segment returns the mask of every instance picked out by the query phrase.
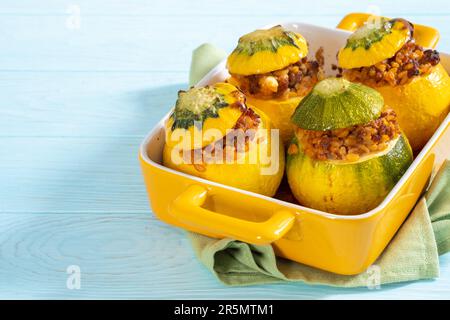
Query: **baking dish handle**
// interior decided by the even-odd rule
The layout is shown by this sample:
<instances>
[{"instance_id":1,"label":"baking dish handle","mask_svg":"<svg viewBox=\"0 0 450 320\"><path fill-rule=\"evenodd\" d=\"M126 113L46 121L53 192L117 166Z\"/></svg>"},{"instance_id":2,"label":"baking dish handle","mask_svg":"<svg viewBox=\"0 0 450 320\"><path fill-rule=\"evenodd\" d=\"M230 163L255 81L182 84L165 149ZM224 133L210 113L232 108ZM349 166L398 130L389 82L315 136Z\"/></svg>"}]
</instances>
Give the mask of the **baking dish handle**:
<instances>
[{"instance_id":1,"label":"baking dish handle","mask_svg":"<svg viewBox=\"0 0 450 320\"><path fill-rule=\"evenodd\" d=\"M414 24L414 36L416 43L424 47L431 48L435 48L439 40L440 36L439 32L434 28L427 26L416 24ZM346 30L352 32L361 26L371 17L377 17L371 14L363 13L350 13L343 18L337 26L338 29Z\"/></svg>"},{"instance_id":2,"label":"baking dish handle","mask_svg":"<svg viewBox=\"0 0 450 320\"><path fill-rule=\"evenodd\" d=\"M263 222L253 222L244 220L214 212L201 207L207 198L208 190L204 187L197 185L191 185L181 194L175 199L169 209L170 214L180 221L189 225L197 227L219 235L254 244L269 244L283 237L290 229L293 225L295 218L293 214L287 211L278 211L270 218Z\"/></svg>"}]
</instances>

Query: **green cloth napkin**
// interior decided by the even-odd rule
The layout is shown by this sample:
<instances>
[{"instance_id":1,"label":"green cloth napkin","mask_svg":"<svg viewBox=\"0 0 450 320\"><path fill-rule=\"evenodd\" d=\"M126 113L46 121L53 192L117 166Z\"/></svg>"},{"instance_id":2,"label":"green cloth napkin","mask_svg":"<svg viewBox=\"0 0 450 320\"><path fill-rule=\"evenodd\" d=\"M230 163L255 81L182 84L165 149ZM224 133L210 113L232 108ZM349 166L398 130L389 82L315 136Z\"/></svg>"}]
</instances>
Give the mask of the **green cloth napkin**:
<instances>
[{"instance_id":1,"label":"green cloth napkin","mask_svg":"<svg viewBox=\"0 0 450 320\"><path fill-rule=\"evenodd\" d=\"M439 276L439 261L438 256L450 251L450 161L447 160L436 175L430 187L424 196L419 200L411 214L380 257L367 271L355 276L343 276L324 271L281 258L276 257L271 245L253 245L230 239L219 240L188 232L193 248L201 262L224 284L234 286L240 286L281 282L288 281L343 287L376 286L380 284L435 278ZM201 58L203 67L210 56L209 51L213 46L200 46L195 52L197 58ZM193 58L192 69L196 69L197 65ZM202 69L201 74L206 74L207 70ZM214 54L214 62L218 55Z\"/></svg>"},{"instance_id":2,"label":"green cloth napkin","mask_svg":"<svg viewBox=\"0 0 450 320\"><path fill-rule=\"evenodd\" d=\"M193 86L198 82L214 67L222 60L226 57L226 52L220 49L209 43L205 43L200 46L193 51L192 56L190 72L189 77L189 86Z\"/></svg>"}]
</instances>

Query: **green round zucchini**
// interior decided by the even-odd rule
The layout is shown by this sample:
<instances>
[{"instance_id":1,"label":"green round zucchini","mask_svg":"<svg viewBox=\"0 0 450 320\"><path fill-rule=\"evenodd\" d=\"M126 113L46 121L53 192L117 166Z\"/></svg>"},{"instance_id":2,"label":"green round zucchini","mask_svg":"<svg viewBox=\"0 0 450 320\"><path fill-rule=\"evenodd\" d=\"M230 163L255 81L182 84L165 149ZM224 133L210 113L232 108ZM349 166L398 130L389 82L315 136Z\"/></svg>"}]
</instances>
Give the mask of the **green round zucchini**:
<instances>
[{"instance_id":1,"label":"green round zucchini","mask_svg":"<svg viewBox=\"0 0 450 320\"><path fill-rule=\"evenodd\" d=\"M286 166L288 182L295 197L301 204L315 209L338 214L358 214L366 212L378 206L405 172L413 160L412 150L405 136L403 134L391 142L387 150L366 156L355 162L335 160L326 161L314 160L304 153L296 138L291 142L297 145L298 153L287 155L287 166Z\"/></svg>"}]
</instances>

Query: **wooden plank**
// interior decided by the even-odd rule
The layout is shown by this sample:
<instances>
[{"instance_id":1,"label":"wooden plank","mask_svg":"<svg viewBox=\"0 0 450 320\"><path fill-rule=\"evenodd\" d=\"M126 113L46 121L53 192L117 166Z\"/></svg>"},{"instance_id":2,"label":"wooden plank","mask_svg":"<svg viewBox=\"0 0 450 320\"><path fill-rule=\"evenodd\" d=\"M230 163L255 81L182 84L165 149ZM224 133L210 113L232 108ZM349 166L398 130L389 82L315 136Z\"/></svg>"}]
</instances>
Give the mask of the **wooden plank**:
<instances>
[{"instance_id":1,"label":"wooden plank","mask_svg":"<svg viewBox=\"0 0 450 320\"><path fill-rule=\"evenodd\" d=\"M118 71L153 72L157 71L188 72L192 50L204 42L211 42L226 50L231 51L240 35L271 23L297 21L333 27L339 22L340 16L316 16L278 15L274 14L269 16L255 16L250 19L245 16L232 17L226 16L156 16L152 17L142 16L87 16L83 18L79 29L73 30L66 26L67 17L63 16L5 15L0 20L0 29L15 31L2 34L2 40L7 43L0 52L0 71ZM414 21L434 26L442 30L446 29L449 15L418 17ZM440 48L444 51L450 51L450 35L443 31ZM39 32L29 32L34 30Z\"/></svg>"},{"instance_id":2,"label":"wooden plank","mask_svg":"<svg viewBox=\"0 0 450 320\"><path fill-rule=\"evenodd\" d=\"M57 137L53 138L33 137L4 138L0 139L1 178L0 183L0 213L28 212L47 213L93 213L97 212L124 213L149 213L149 206L138 161L138 147L142 139L141 136L114 136L110 137Z\"/></svg>"},{"instance_id":3,"label":"wooden plank","mask_svg":"<svg viewBox=\"0 0 450 320\"><path fill-rule=\"evenodd\" d=\"M187 87L187 73L177 73L165 72L157 73L99 72L5 72L0 74L0 138L5 137L31 136L36 137L59 137L72 136L76 137L101 136L136 136L143 137L168 111L176 99L177 91Z\"/></svg>"},{"instance_id":4,"label":"wooden plank","mask_svg":"<svg viewBox=\"0 0 450 320\"><path fill-rule=\"evenodd\" d=\"M196 259L182 231L165 225L149 215L114 215L106 214L5 214L0 216L0 253L0 298L88 298L156 298L185 299L210 298L299 299L339 299L372 298L377 299L420 298L444 298L450 284L448 276L436 281L427 281L398 285L382 286L381 290L370 290L366 288L344 290L323 286L314 287L302 284L287 284L233 288L225 287L215 280ZM81 271L81 289L67 289L66 282L68 277L67 268L72 265L77 265ZM450 273L450 254L441 259L443 263L442 275Z\"/></svg>"},{"instance_id":5,"label":"wooden plank","mask_svg":"<svg viewBox=\"0 0 450 320\"><path fill-rule=\"evenodd\" d=\"M242 18L237 29L236 22L227 18L207 17L200 19L188 16L178 17L153 17L139 16L131 18L124 16L92 16L84 17L78 30L71 30L66 27L66 16L4 16L0 21L0 28L4 30L15 30L2 36L7 44L0 53L0 71L8 70L77 71L135 71L139 72L156 71L165 71L188 72L192 50L204 42L210 41L227 50L231 50L242 33L281 19L276 18L258 17L250 20ZM337 19L324 17L319 22L335 25ZM36 34L29 30L39 30Z\"/></svg>"},{"instance_id":6,"label":"wooden plank","mask_svg":"<svg viewBox=\"0 0 450 320\"><path fill-rule=\"evenodd\" d=\"M320 16L328 15L341 16L349 12L363 12L372 11L377 7L383 14L390 15L408 14L421 15L438 15L450 13L448 1L444 0L435 0L432 5L426 5L420 0L409 0L405 6L405 2L383 0L374 2L370 0L352 1L340 1L318 0L310 2L300 2L296 0L288 0L281 2L270 2L255 0L238 1L220 0L213 1L203 0L189 1L167 0L131 0L127 1L115 0L76 0L62 0L58 1L46 0L40 1L40 5L36 6L34 0L24 0L20 1L4 0L0 9L0 14L11 15L29 14L34 15L65 15L69 6L78 5L83 15L145 15L192 16L205 15L228 16L242 16L253 17L263 15L271 16L275 15Z\"/></svg>"}]
</instances>

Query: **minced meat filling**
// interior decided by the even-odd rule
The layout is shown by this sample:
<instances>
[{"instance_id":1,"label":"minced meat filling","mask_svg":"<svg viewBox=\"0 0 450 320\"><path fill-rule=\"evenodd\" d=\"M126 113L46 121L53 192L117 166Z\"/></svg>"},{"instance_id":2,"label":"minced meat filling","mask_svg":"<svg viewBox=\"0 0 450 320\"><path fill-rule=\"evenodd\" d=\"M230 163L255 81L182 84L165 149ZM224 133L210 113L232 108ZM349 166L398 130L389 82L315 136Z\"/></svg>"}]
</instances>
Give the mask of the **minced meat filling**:
<instances>
[{"instance_id":1,"label":"minced meat filling","mask_svg":"<svg viewBox=\"0 0 450 320\"><path fill-rule=\"evenodd\" d=\"M391 58L387 59L372 66L344 70L343 73L348 80L363 83L372 87L390 85L390 86L403 85L407 83L414 77L428 74L433 66L437 65L440 61L439 53L435 50L424 50L424 48L418 45L413 41L409 41Z\"/></svg>"},{"instance_id":2,"label":"minced meat filling","mask_svg":"<svg viewBox=\"0 0 450 320\"><path fill-rule=\"evenodd\" d=\"M247 76L232 74L232 77L236 79L239 84L239 88L245 93L260 98L266 99L279 98L287 98L295 96L303 96L307 94L317 82L323 78L323 67L324 63L323 52L323 48L320 48L315 55L316 60L309 60L305 57L295 63L290 65L283 69L267 73Z\"/></svg>"},{"instance_id":3,"label":"minced meat filling","mask_svg":"<svg viewBox=\"0 0 450 320\"><path fill-rule=\"evenodd\" d=\"M382 113L380 117L364 125L357 125L347 128L333 130L321 131L305 130L297 127L296 135L304 153L310 157L317 160L341 160L356 161L362 156L370 153L385 150L388 146L389 141L395 139L401 133L396 119L396 115L394 111L390 109ZM298 152L297 144L291 144L288 150L288 154L294 154Z\"/></svg>"},{"instance_id":4,"label":"minced meat filling","mask_svg":"<svg viewBox=\"0 0 450 320\"><path fill-rule=\"evenodd\" d=\"M222 151L224 162L230 147L233 150L235 159L237 156L237 152L246 152L249 147L249 142L255 138L256 131L261 123L261 119L259 115L254 112L251 108L246 108L246 109L239 118L233 128L233 131L228 134L221 139L211 144L200 149L192 149L190 155L190 159L185 159L185 163L192 163L196 170L202 172L206 170L206 164L215 161L216 150L220 148ZM242 130L245 134L244 141L239 141L235 138L236 136L234 130ZM254 131L248 131L250 130L256 130Z\"/></svg>"},{"instance_id":5,"label":"minced meat filling","mask_svg":"<svg viewBox=\"0 0 450 320\"><path fill-rule=\"evenodd\" d=\"M239 129L244 131L244 132L250 129L257 129L259 125L261 120L259 115L255 113L253 109L249 108L248 107L238 119L233 129Z\"/></svg>"}]
</instances>

